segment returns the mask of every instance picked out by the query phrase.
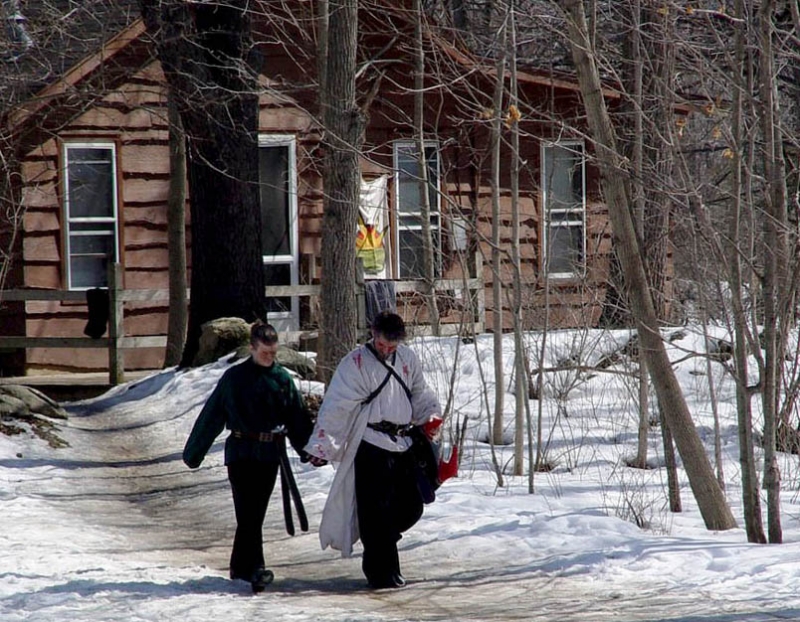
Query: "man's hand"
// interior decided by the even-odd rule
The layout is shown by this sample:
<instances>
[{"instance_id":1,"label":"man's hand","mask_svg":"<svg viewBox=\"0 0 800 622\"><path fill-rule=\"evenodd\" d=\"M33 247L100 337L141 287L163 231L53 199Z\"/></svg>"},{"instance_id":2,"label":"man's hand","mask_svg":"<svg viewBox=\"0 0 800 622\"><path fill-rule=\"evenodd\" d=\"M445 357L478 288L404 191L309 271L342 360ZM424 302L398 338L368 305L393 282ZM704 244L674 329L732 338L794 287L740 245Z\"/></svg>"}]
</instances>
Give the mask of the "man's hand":
<instances>
[{"instance_id":1,"label":"man's hand","mask_svg":"<svg viewBox=\"0 0 800 622\"><path fill-rule=\"evenodd\" d=\"M327 465L328 461L324 459L317 457L318 456L309 455L309 462L315 467L321 467Z\"/></svg>"},{"instance_id":2,"label":"man's hand","mask_svg":"<svg viewBox=\"0 0 800 622\"><path fill-rule=\"evenodd\" d=\"M328 464L328 461L322 458L313 455L307 452L303 451L300 455L300 461L303 463L311 463L315 467L320 467Z\"/></svg>"},{"instance_id":3,"label":"man's hand","mask_svg":"<svg viewBox=\"0 0 800 622\"><path fill-rule=\"evenodd\" d=\"M425 434L430 440L434 440L439 433L440 432L440 428L443 422L443 419L437 415L433 415L427 422L422 425L423 430Z\"/></svg>"}]
</instances>

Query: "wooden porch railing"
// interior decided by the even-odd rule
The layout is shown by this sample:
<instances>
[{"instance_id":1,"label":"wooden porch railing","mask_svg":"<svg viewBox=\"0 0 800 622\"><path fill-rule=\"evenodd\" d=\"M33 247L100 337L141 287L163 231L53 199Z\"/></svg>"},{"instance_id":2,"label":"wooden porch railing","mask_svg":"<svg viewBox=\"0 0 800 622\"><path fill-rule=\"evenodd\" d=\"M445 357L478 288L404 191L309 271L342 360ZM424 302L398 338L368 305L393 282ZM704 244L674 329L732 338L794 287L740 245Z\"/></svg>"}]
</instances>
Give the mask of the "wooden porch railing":
<instances>
[{"instance_id":1,"label":"wooden porch railing","mask_svg":"<svg viewBox=\"0 0 800 622\"><path fill-rule=\"evenodd\" d=\"M147 302L168 300L169 291L165 289L121 289L122 271L120 264L115 264L109 271L109 319L107 336L95 339L88 337L50 337L0 336L0 349L59 348L96 348L108 350L109 372L109 381L113 386L124 382L124 349L166 347L166 335L125 336L124 331L124 306L126 302ZM466 290L470 292L469 300L476 303L471 308L473 321L464 327L469 332L483 333L485 322L485 303L483 282L481 278L443 279L435 282L435 291ZM86 291L29 289L4 290L0 295L1 302L22 301L33 301L86 302ZM293 286L272 286L264 288L267 297L309 297L320 296L321 285L297 285ZM365 285L357 282L358 314L359 331L366 330ZM424 286L420 281L395 281L396 294L423 294ZM293 342L310 331L285 331L280 333L282 342ZM458 324L442 324L441 335L455 334L462 326ZM419 334L430 334L430 328L418 326L415 332Z\"/></svg>"}]
</instances>

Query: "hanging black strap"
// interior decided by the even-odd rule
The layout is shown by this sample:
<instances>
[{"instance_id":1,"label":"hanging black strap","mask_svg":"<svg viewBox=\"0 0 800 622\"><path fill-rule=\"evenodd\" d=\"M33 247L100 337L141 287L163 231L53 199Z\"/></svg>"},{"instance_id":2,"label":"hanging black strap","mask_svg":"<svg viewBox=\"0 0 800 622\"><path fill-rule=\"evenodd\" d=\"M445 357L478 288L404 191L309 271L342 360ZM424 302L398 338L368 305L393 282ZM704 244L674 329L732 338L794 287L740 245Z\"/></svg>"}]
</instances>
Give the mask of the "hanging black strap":
<instances>
[{"instance_id":1,"label":"hanging black strap","mask_svg":"<svg viewBox=\"0 0 800 622\"><path fill-rule=\"evenodd\" d=\"M304 532L308 532L309 526L307 516L290 464L286 449L285 440L283 437L277 444L281 484L284 515L287 532L291 536L295 535L295 531L291 508L291 501L294 501L295 508L297 513L300 525L300 529Z\"/></svg>"},{"instance_id":2,"label":"hanging black strap","mask_svg":"<svg viewBox=\"0 0 800 622\"><path fill-rule=\"evenodd\" d=\"M412 402L412 395L410 390L402 378L391 365L387 364L385 360L382 359L374 347L373 344L368 342L364 345L388 371L387 375L376 391L373 391L364 403L368 403L374 399L377 396L387 383L390 377L393 376L397 380L404 391L409 401Z\"/></svg>"},{"instance_id":3,"label":"hanging black strap","mask_svg":"<svg viewBox=\"0 0 800 622\"><path fill-rule=\"evenodd\" d=\"M286 476L286 473L282 461L279 467L279 471L281 486L281 491L284 517L287 533L291 536L295 536L295 528L292 514L290 490L290 485Z\"/></svg>"}]
</instances>

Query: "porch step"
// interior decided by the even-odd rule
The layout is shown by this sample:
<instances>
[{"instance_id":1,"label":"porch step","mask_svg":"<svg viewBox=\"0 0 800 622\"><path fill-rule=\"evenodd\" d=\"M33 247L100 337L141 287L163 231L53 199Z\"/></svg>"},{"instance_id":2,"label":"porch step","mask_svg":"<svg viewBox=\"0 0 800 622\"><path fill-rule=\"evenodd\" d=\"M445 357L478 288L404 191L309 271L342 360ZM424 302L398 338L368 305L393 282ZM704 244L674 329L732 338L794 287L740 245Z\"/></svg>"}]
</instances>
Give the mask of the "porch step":
<instances>
[{"instance_id":1,"label":"porch step","mask_svg":"<svg viewBox=\"0 0 800 622\"><path fill-rule=\"evenodd\" d=\"M44 373L13 377L0 377L0 385L13 384L31 387L40 391L57 402L64 402L88 399L99 396L112 388L108 372L87 372L83 373ZM154 373L159 370L134 370L125 372L125 381L128 382L140 379Z\"/></svg>"}]
</instances>

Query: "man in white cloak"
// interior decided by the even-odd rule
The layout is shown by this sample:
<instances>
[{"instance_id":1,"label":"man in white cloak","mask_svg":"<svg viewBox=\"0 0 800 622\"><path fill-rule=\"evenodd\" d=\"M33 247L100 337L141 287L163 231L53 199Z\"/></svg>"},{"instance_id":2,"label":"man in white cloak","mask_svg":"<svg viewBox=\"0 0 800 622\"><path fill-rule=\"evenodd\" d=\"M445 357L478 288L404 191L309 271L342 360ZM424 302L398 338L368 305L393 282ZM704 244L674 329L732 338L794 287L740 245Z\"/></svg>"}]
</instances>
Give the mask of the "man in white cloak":
<instances>
[{"instance_id":1,"label":"man in white cloak","mask_svg":"<svg viewBox=\"0 0 800 622\"><path fill-rule=\"evenodd\" d=\"M412 426L419 426L442 414L438 399L426 383L419 360L414 352L402 342L406 335L404 322L397 314L385 311L374 318L371 341L356 348L341 360L325 394L314 430L305 449L315 465L331 461L337 469L323 513L320 529L320 541L323 549L330 546L349 558L354 544L360 538L364 547L362 567L370 587L377 589L405 586L405 580L400 571L397 545L402 533L415 524L422 515L423 504L411 455L408 451L412 443L408 433Z\"/></svg>"}]
</instances>

